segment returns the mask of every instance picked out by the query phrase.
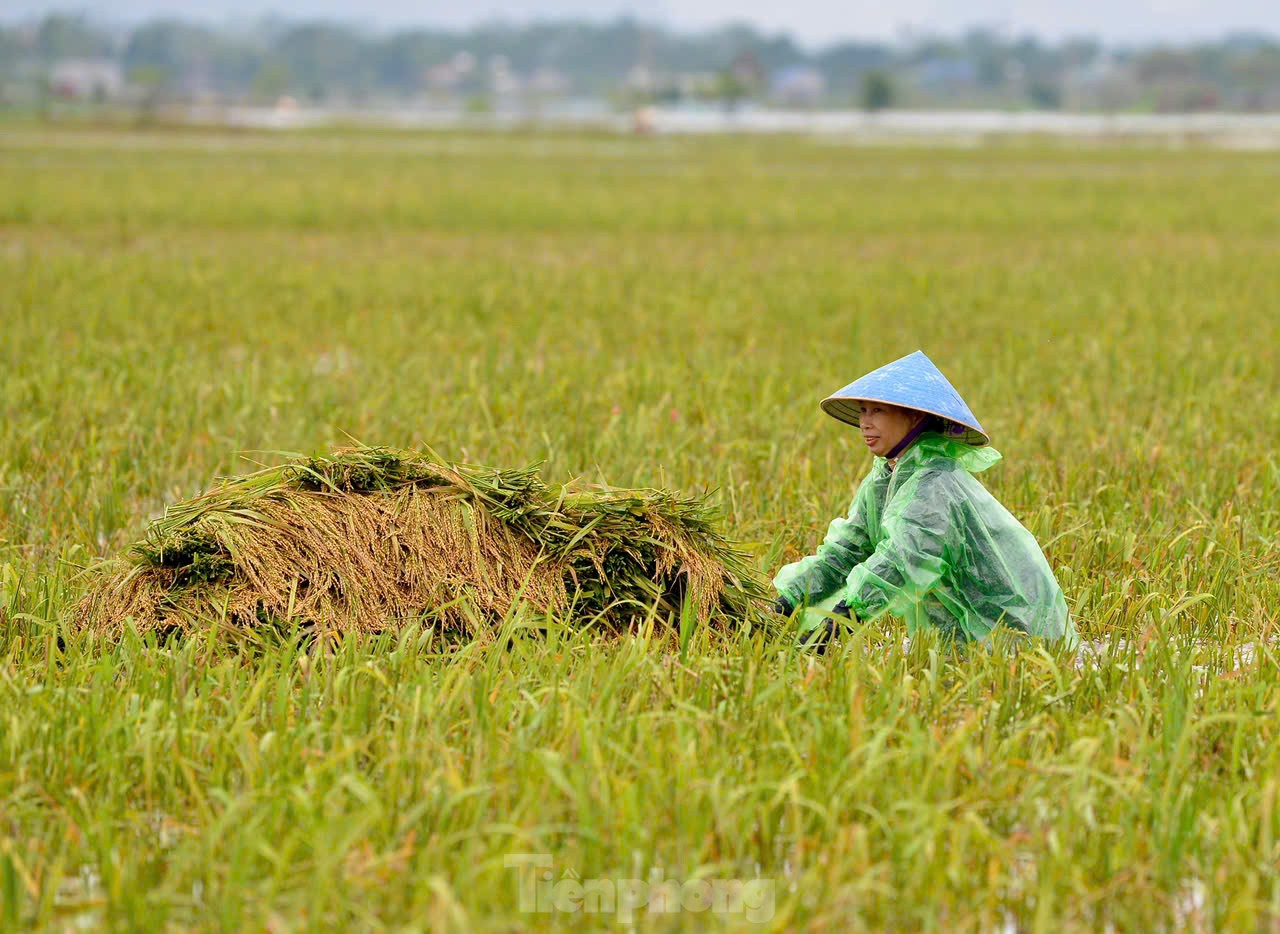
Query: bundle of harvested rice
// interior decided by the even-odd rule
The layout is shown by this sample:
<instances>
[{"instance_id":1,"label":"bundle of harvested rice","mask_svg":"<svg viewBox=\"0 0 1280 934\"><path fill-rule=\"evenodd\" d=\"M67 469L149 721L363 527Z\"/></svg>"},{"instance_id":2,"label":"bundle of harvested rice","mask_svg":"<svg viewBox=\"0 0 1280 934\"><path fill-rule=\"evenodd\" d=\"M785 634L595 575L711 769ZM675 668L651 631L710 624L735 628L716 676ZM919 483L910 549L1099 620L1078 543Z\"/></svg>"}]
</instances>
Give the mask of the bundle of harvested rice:
<instances>
[{"instance_id":1,"label":"bundle of harvested rice","mask_svg":"<svg viewBox=\"0 0 1280 934\"><path fill-rule=\"evenodd\" d=\"M185 630L217 619L241 627L298 622L322 631L374 631L428 617L455 631L472 632L477 622L501 618L518 602L560 618L599 622L616 631L654 612L665 619L688 604L701 618L747 619L765 592L749 561L716 528L714 511L704 499L681 497L669 491L547 485L536 468L503 469L445 464L423 452L361 446L224 479L200 497L170 506L128 553L110 564L103 579L86 594L77 611L77 623L105 634L119 633L131 617L138 630Z\"/></svg>"}]
</instances>

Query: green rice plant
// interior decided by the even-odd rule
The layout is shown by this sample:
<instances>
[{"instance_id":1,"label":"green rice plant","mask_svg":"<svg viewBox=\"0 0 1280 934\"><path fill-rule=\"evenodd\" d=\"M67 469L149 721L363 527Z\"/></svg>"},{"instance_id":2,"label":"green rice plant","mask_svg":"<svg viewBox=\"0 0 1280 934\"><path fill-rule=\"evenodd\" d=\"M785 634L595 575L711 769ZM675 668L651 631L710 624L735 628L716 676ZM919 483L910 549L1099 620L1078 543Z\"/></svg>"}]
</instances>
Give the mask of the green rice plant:
<instances>
[{"instance_id":1,"label":"green rice plant","mask_svg":"<svg viewBox=\"0 0 1280 934\"><path fill-rule=\"evenodd\" d=\"M551 930L625 927L617 912L525 911L510 856L548 856L553 879L770 880L774 913L757 926L739 912L637 912L635 930L1271 930L1280 917L1280 463L1276 451L1280 276L1275 153L1019 143L958 149L864 147L837 140L645 138L592 134L116 132L55 125L0 131L0 929ZM659 514L700 542L700 508L592 488L695 491L759 578L812 548L848 502L869 461L857 437L818 411L817 401L867 368L922 347L958 386L1006 458L982 479L1044 545L1086 643L1079 655L996 649L955 654L888 621L849 633L822 659L797 650L790 630L720 625L639 573L621 593L611 552L606 583L587 553L592 535L629 536ZM486 580L449 600L459 631L439 617L311 640L286 595L297 565L252 567L285 594L283 608L230 626L232 603L210 600L175 641L137 615L113 630L74 625L100 559L116 555L141 574L191 575L175 592L216 592L243 571L244 543L304 521L342 543L349 517L318 502L399 503L411 486L421 507L445 499L467 550L474 530L562 549L593 607L636 601L622 632L567 600L557 613L485 600ZM376 461L264 455L269 471L245 466L242 451L332 451L355 436L388 444ZM544 466L469 477L422 445L426 438L466 463ZM222 499L197 496L216 475L236 476ZM356 550L331 564L375 580ZM400 568L404 535L374 551ZM167 507L173 539L145 534ZM444 483L423 462L458 472Z\"/></svg>"}]
</instances>

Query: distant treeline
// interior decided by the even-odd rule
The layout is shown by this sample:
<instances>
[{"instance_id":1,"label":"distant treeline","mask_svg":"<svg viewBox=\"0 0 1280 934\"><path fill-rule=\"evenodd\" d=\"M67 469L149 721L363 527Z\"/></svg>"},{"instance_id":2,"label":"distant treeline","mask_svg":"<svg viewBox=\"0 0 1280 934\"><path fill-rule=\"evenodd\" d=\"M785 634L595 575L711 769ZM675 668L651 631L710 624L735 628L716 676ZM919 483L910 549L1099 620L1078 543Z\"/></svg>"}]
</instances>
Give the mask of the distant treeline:
<instances>
[{"instance_id":1,"label":"distant treeline","mask_svg":"<svg viewBox=\"0 0 1280 934\"><path fill-rule=\"evenodd\" d=\"M756 98L797 106L980 106L1134 110L1280 110L1280 42L1264 35L1239 35L1177 47L1116 48L1088 38L1052 43L977 29L957 38L923 38L902 44L840 40L813 52L789 37L738 25L691 35L626 18L606 23L569 21L511 25L491 24L463 31L415 29L380 35L328 22L267 21L240 30L171 19L150 21L126 30L109 28L81 15L50 15L37 22L0 28L0 94L7 100L40 96L155 96L271 102L286 94L302 102L356 101L431 96L471 101L505 95L606 96L625 104L695 97L740 100Z\"/></svg>"}]
</instances>

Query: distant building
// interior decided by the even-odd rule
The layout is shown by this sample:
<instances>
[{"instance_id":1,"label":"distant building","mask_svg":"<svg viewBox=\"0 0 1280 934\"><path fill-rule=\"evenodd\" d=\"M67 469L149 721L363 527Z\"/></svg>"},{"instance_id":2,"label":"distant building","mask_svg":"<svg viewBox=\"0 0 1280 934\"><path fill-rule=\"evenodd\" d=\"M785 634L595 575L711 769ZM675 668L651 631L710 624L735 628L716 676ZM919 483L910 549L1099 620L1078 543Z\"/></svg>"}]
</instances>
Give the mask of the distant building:
<instances>
[{"instance_id":1,"label":"distant building","mask_svg":"<svg viewBox=\"0 0 1280 934\"><path fill-rule=\"evenodd\" d=\"M741 53L735 57L730 69L731 74L738 84L748 89L752 94L758 91L765 85L765 71L758 57L750 51Z\"/></svg>"},{"instance_id":2,"label":"distant building","mask_svg":"<svg viewBox=\"0 0 1280 934\"><path fill-rule=\"evenodd\" d=\"M713 72L681 72L674 76L674 90L680 99L695 100L714 97L720 84L717 74Z\"/></svg>"},{"instance_id":3,"label":"distant building","mask_svg":"<svg viewBox=\"0 0 1280 934\"><path fill-rule=\"evenodd\" d=\"M1097 57L1088 63L1068 70L1063 77L1063 103L1069 110L1110 110L1130 106L1141 94L1132 66L1111 56L1104 55Z\"/></svg>"},{"instance_id":4,"label":"distant building","mask_svg":"<svg viewBox=\"0 0 1280 934\"><path fill-rule=\"evenodd\" d=\"M976 64L966 59L956 58L933 58L921 62L915 69L915 83L923 89L934 91L954 91L972 88L978 83L978 69Z\"/></svg>"},{"instance_id":5,"label":"distant building","mask_svg":"<svg viewBox=\"0 0 1280 934\"><path fill-rule=\"evenodd\" d=\"M549 97L560 96L568 93L571 87L571 82L565 74L553 68L537 68L528 78L526 84L526 90L537 95Z\"/></svg>"},{"instance_id":6,"label":"distant building","mask_svg":"<svg viewBox=\"0 0 1280 934\"><path fill-rule=\"evenodd\" d=\"M803 64L782 68L774 74L770 88L770 95L777 103L789 106L814 106L821 101L826 91L826 79L817 69Z\"/></svg>"},{"instance_id":7,"label":"distant building","mask_svg":"<svg viewBox=\"0 0 1280 934\"><path fill-rule=\"evenodd\" d=\"M513 95L522 89L522 81L519 75L512 70L510 63L506 56L496 55L489 58L488 63L489 86L493 93L499 96Z\"/></svg>"},{"instance_id":8,"label":"distant building","mask_svg":"<svg viewBox=\"0 0 1280 934\"><path fill-rule=\"evenodd\" d=\"M79 99L109 99L121 97L127 87L122 69L117 62L102 60L76 60L59 61L52 68L49 75L50 85L54 94L61 97Z\"/></svg>"},{"instance_id":9,"label":"distant building","mask_svg":"<svg viewBox=\"0 0 1280 934\"><path fill-rule=\"evenodd\" d=\"M459 51L449 61L426 67L424 74L424 81L427 88L432 91L452 91L458 89L474 72L476 63L475 58L469 51Z\"/></svg>"},{"instance_id":10,"label":"distant building","mask_svg":"<svg viewBox=\"0 0 1280 934\"><path fill-rule=\"evenodd\" d=\"M451 63L443 63L430 66L426 68L424 77L427 88L431 90L440 91L452 90L458 87L462 80L462 76L457 71Z\"/></svg>"},{"instance_id":11,"label":"distant building","mask_svg":"<svg viewBox=\"0 0 1280 934\"><path fill-rule=\"evenodd\" d=\"M655 87L655 78L650 68L642 64L636 64L629 69L626 80L626 87L633 92L648 92Z\"/></svg>"}]
</instances>

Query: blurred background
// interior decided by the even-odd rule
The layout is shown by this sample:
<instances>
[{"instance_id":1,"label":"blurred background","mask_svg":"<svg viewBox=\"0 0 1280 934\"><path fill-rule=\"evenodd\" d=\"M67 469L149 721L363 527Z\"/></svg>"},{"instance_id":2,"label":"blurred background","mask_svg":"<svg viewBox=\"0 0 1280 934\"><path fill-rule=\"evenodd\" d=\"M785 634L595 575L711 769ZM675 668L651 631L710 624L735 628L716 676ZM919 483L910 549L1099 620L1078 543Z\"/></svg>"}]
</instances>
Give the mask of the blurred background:
<instances>
[{"instance_id":1,"label":"blurred background","mask_svg":"<svg viewBox=\"0 0 1280 934\"><path fill-rule=\"evenodd\" d=\"M783 5L702 0L681 4L588 4L579 0L536 0L434 9L393 0L360 4L315 0L291 4L286 15L262 0L214 0L196 10L178 0L107 0L88 12L55 2L17 0L0 10L0 110L53 120L85 118L289 127L364 121L397 125L571 124L635 131L789 130L914 134L979 132L1216 134L1228 143L1270 145L1279 139L1280 82L1280 5L1270 0L1082 0L1076 3L937 0L832 5L809 0Z\"/></svg>"}]
</instances>

